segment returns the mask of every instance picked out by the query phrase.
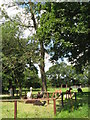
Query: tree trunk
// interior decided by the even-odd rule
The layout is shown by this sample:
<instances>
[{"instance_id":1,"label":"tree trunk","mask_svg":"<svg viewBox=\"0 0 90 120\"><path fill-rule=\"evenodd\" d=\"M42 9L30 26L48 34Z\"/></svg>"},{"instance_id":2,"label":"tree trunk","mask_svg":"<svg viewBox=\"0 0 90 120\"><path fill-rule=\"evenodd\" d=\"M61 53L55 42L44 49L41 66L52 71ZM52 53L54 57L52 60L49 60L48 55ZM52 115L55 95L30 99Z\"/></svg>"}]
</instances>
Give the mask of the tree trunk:
<instances>
[{"instance_id":1,"label":"tree trunk","mask_svg":"<svg viewBox=\"0 0 90 120\"><path fill-rule=\"evenodd\" d=\"M12 86L12 80L9 80L9 88L8 88L9 90Z\"/></svg>"},{"instance_id":2,"label":"tree trunk","mask_svg":"<svg viewBox=\"0 0 90 120\"><path fill-rule=\"evenodd\" d=\"M45 66L45 62L44 61L45 53L44 48L43 41L40 41L40 46L41 52L41 56L40 67L39 65L41 74L42 86L42 91L47 91L46 80L45 68L44 70Z\"/></svg>"},{"instance_id":3,"label":"tree trunk","mask_svg":"<svg viewBox=\"0 0 90 120\"><path fill-rule=\"evenodd\" d=\"M10 91L11 96L14 96L14 85L13 87L12 82L13 81L9 80L9 89L11 92Z\"/></svg>"},{"instance_id":4,"label":"tree trunk","mask_svg":"<svg viewBox=\"0 0 90 120\"><path fill-rule=\"evenodd\" d=\"M63 85L61 83L61 89Z\"/></svg>"},{"instance_id":5,"label":"tree trunk","mask_svg":"<svg viewBox=\"0 0 90 120\"><path fill-rule=\"evenodd\" d=\"M44 67L45 69L45 64L44 60L45 54L43 42L43 40L40 40L40 47L41 51L40 51L41 53L41 57L40 66L39 65L41 74L42 86L42 91L46 91L47 90L46 83L46 77ZM31 0L29 0L30 9L31 15L31 19L33 20L33 24L36 31L38 27L36 21L34 13L32 8L32 4Z\"/></svg>"},{"instance_id":6,"label":"tree trunk","mask_svg":"<svg viewBox=\"0 0 90 120\"><path fill-rule=\"evenodd\" d=\"M19 87L19 95L21 98L22 94L22 89L20 85Z\"/></svg>"},{"instance_id":7,"label":"tree trunk","mask_svg":"<svg viewBox=\"0 0 90 120\"><path fill-rule=\"evenodd\" d=\"M67 87L67 82L66 84L66 89Z\"/></svg>"}]
</instances>

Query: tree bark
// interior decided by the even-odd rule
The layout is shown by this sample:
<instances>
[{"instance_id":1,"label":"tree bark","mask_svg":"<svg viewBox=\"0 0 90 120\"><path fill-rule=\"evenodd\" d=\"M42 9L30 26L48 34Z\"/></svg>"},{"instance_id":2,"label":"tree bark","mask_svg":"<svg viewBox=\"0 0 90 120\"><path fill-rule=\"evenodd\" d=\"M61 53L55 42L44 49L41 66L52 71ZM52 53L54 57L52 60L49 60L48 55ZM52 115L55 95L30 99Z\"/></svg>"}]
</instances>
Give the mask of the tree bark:
<instances>
[{"instance_id":1,"label":"tree bark","mask_svg":"<svg viewBox=\"0 0 90 120\"><path fill-rule=\"evenodd\" d=\"M42 86L42 91L46 91L47 90L46 83L46 77L44 67L45 69L45 64L44 60L45 54L44 47L43 40L40 40L40 48L41 56L40 67L39 65L41 74ZM33 14L32 4L31 0L29 0L30 9L31 15L33 22L35 30L37 30L38 27L36 21L34 13Z\"/></svg>"},{"instance_id":2,"label":"tree bark","mask_svg":"<svg viewBox=\"0 0 90 120\"><path fill-rule=\"evenodd\" d=\"M19 95L21 98L22 94L22 89L20 84L19 89Z\"/></svg>"},{"instance_id":3,"label":"tree bark","mask_svg":"<svg viewBox=\"0 0 90 120\"><path fill-rule=\"evenodd\" d=\"M33 21L34 26L35 30L37 30L37 26L35 18L32 7L32 3L31 0L29 0L30 10L31 14L31 18Z\"/></svg>"},{"instance_id":4,"label":"tree bark","mask_svg":"<svg viewBox=\"0 0 90 120\"><path fill-rule=\"evenodd\" d=\"M9 90L12 86L12 80L9 80Z\"/></svg>"},{"instance_id":5,"label":"tree bark","mask_svg":"<svg viewBox=\"0 0 90 120\"><path fill-rule=\"evenodd\" d=\"M39 65L41 74L42 86L42 91L47 91L46 80L45 68L45 64L44 60L45 54L44 48L43 41L40 41L40 44L41 54L40 67Z\"/></svg>"}]
</instances>

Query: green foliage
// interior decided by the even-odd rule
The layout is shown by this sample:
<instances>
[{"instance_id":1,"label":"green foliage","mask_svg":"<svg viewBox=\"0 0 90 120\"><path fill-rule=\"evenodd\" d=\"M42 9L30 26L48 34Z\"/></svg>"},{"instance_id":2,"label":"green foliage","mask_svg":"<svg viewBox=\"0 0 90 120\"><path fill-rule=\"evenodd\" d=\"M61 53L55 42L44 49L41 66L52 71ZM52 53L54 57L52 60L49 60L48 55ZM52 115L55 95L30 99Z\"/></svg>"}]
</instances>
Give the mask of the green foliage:
<instances>
[{"instance_id":1,"label":"green foliage","mask_svg":"<svg viewBox=\"0 0 90 120\"><path fill-rule=\"evenodd\" d=\"M11 86L18 87L28 87L36 85L34 86L36 87L40 85L39 79L37 73L38 73L36 68L31 61L31 56L33 55L29 55L30 49L29 50L30 44L28 44L28 40L23 38L20 38L20 33L18 23L14 22L11 22L9 21L7 22L3 25L2 26L2 54L3 52L2 57L2 74L3 82L2 80L3 86L3 88L10 88ZM28 64L30 68L26 67L26 64ZM31 77L31 79L26 79L29 77ZM28 71L27 73L28 69L30 69L29 72ZM29 74L28 76L26 75Z\"/></svg>"},{"instance_id":2,"label":"green foliage","mask_svg":"<svg viewBox=\"0 0 90 120\"><path fill-rule=\"evenodd\" d=\"M89 81L88 74L88 69L87 68L85 69L84 67L84 71L82 75L82 73L77 73L75 67L71 66L73 65L68 65L63 62L59 64L57 64L55 65L48 69L50 70L46 72L46 74L48 81L51 86L60 87L62 83L63 84L65 85L66 84L69 86L76 85L80 85L80 84L85 86L86 85L88 84L88 79Z\"/></svg>"},{"instance_id":3,"label":"green foliage","mask_svg":"<svg viewBox=\"0 0 90 120\"><path fill-rule=\"evenodd\" d=\"M3 26L2 24L2 47L3 57L2 62L3 60L2 68L3 66L2 70L3 68L3 80L5 80L5 76L9 76L7 77L8 79L6 80L8 80L7 83L9 83L8 81L12 81L10 82L11 84L9 84L9 89L12 85L12 82L13 80L15 85L16 84L18 86L20 86L22 81L23 81L23 73L25 65L25 61L26 63L24 55L25 54L24 50L25 44L25 40L23 39L19 39L19 33L18 35L19 28L20 27L18 27L16 22L13 22L13 23L9 21L10 22L6 22Z\"/></svg>"},{"instance_id":4,"label":"green foliage","mask_svg":"<svg viewBox=\"0 0 90 120\"><path fill-rule=\"evenodd\" d=\"M25 80L23 85L24 89L25 87L30 88L30 84L33 88L40 88L41 86L41 82L38 76L37 72L38 72L35 66L33 65L30 66L25 68L24 74L25 76Z\"/></svg>"},{"instance_id":5,"label":"green foliage","mask_svg":"<svg viewBox=\"0 0 90 120\"><path fill-rule=\"evenodd\" d=\"M87 65L88 64L90 60L89 53L90 52L89 47L89 30L90 32L89 25L89 4L87 3L81 3L83 4L77 3L45 3L42 8L44 11L40 19L40 26L37 31L37 34L39 37L44 39L45 46L49 48L47 50L51 57L52 55L51 60L56 60L56 62L59 58L68 57L69 61L70 61L75 64L75 65L78 69L78 71L81 71L83 65Z\"/></svg>"}]
</instances>

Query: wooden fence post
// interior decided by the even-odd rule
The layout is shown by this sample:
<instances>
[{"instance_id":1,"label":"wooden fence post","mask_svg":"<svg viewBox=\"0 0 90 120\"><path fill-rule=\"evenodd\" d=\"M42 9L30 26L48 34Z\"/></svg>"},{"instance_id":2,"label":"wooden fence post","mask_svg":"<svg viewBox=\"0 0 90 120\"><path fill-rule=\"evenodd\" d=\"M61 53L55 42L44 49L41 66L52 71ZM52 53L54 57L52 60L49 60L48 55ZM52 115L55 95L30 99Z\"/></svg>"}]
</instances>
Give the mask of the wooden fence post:
<instances>
[{"instance_id":1,"label":"wooden fence post","mask_svg":"<svg viewBox=\"0 0 90 120\"><path fill-rule=\"evenodd\" d=\"M56 99L54 97L53 101L54 107L54 115L56 115Z\"/></svg>"},{"instance_id":2,"label":"wooden fence post","mask_svg":"<svg viewBox=\"0 0 90 120\"><path fill-rule=\"evenodd\" d=\"M14 120L16 120L17 116L17 101L15 101L14 104Z\"/></svg>"},{"instance_id":3,"label":"wooden fence post","mask_svg":"<svg viewBox=\"0 0 90 120\"><path fill-rule=\"evenodd\" d=\"M47 91L47 95L48 101L47 99L47 104L49 104L49 93Z\"/></svg>"},{"instance_id":4,"label":"wooden fence post","mask_svg":"<svg viewBox=\"0 0 90 120\"><path fill-rule=\"evenodd\" d=\"M63 92L61 95L62 107L64 106L63 101Z\"/></svg>"},{"instance_id":5,"label":"wooden fence post","mask_svg":"<svg viewBox=\"0 0 90 120\"><path fill-rule=\"evenodd\" d=\"M26 97L26 89L25 91L25 99Z\"/></svg>"},{"instance_id":6,"label":"wooden fence post","mask_svg":"<svg viewBox=\"0 0 90 120\"><path fill-rule=\"evenodd\" d=\"M17 91L17 97L18 95L18 89Z\"/></svg>"}]
</instances>

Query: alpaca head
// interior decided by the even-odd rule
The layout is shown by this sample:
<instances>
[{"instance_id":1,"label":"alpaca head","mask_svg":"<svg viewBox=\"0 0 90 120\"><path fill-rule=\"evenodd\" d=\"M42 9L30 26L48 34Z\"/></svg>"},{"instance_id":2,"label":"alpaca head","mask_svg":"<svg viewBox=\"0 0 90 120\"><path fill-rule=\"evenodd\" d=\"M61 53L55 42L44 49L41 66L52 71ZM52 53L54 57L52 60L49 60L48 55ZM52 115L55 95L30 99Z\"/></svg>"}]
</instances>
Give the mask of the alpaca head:
<instances>
[{"instance_id":1,"label":"alpaca head","mask_svg":"<svg viewBox=\"0 0 90 120\"><path fill-rule=\"evenodd\" d=\"M30 87L30 91L32 91L32 87Z\"/></svg>"}]
</instances>

